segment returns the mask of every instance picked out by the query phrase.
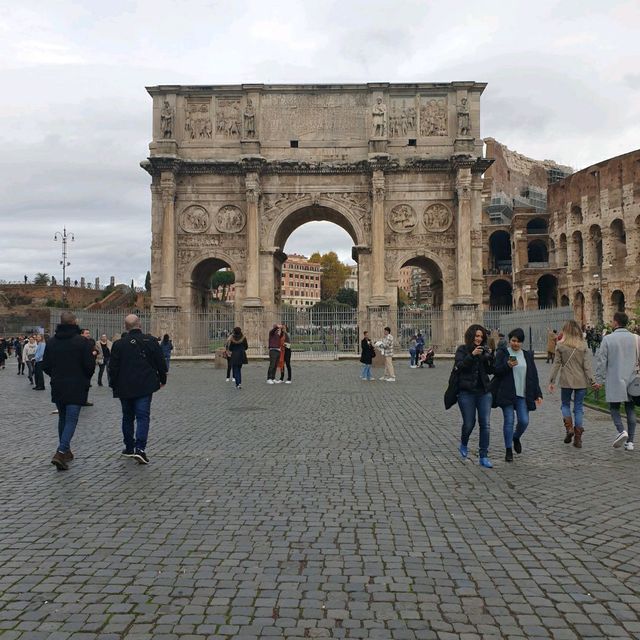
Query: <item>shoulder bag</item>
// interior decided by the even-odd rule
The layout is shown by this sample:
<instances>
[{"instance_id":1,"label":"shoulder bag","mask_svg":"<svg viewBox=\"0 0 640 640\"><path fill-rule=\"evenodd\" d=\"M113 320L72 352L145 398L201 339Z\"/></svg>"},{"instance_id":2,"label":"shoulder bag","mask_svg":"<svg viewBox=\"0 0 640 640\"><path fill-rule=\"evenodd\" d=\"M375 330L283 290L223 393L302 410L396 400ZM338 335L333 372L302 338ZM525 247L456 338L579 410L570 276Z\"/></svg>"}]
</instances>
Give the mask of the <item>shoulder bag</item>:
<instances>
[{"instance_id":1,"label":"shoulder bag","mask_svg":"<svg viewBox=\"0 0 640 640\"><path fill-rule=\"evenodd\" d=\"M448 385L444 395L444 400L445 410L447 410L457 403L457 398L459 390L459 369L457 364L454 364L449 379Z\"/></svg>"},{"instance_id":2,"label":"shoulder bag","mask_svg":"<svg viewBox=\"0 0 640 640\"><path fill-rule=\"evenodd\" d=\"M635 352L635 367L634 372L627 386L627 392L636 405L640 405L640 337L636 335L635 338L636 345Z\"/></svg>"}]
</instances>

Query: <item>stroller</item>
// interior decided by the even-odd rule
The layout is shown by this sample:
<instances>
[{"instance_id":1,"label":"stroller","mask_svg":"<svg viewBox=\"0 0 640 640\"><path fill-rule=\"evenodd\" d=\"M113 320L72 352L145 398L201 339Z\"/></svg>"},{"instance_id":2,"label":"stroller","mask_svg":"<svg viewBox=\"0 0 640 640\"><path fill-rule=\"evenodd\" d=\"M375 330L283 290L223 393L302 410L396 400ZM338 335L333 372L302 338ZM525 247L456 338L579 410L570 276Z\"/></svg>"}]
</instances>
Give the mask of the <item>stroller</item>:
<instances>
[{"instance_id":1,"label":"stroller","mask_svg":"<svg viewBox=\"0 0 640 640\"><path fill-rule=\"evenodd\" d=\"M429 346L424 352L420 354L419 359L419 367L422 368L424 364L427 364L429 368L435 368L434 359L435 354L435 350L433 346Z\"/></svg>"}]
</instances>

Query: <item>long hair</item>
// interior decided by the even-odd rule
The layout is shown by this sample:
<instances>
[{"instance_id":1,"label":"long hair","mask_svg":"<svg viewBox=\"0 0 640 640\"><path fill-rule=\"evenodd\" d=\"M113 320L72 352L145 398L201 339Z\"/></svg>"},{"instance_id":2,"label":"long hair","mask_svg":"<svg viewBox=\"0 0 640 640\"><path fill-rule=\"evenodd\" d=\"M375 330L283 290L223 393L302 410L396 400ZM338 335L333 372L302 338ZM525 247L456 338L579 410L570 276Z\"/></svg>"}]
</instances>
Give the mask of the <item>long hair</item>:
<instances>
[{"instance_id":1,"label":"long hair","mask_svg":"<svg viewBox=\"0 0 640 640\"><path fill-rule=\"evenodd\" d=\"M474 345L475 335L477 331L481 331L483 335L481 345L486 345L488 337L486 329L482 325L476 324L472 324L465 332L464 338L465 344L469 349Z\"/></svg>"},{"instance_id":2,"label":"long hair","mask_svg":"<svg viewBox=\"0 0 640 640\"><path fill-rule=\"evenodd\" d=\"M563 339L562 343L571 348L575 348L586 349L586 345L581 328L576 320L569 320L564 325L562 330L563 334Z\"/></svg>"},{"instance_id":3,"label":"long hair","mask_svg":"<svg viewBox=\"0 0 640 640\"><path fill-rule=\"evenodd\" d=\"M233 328L232 334L235 339L238 340L242 338L242 331L241 327L237 326Z\"/></svg>"}]
</instances>

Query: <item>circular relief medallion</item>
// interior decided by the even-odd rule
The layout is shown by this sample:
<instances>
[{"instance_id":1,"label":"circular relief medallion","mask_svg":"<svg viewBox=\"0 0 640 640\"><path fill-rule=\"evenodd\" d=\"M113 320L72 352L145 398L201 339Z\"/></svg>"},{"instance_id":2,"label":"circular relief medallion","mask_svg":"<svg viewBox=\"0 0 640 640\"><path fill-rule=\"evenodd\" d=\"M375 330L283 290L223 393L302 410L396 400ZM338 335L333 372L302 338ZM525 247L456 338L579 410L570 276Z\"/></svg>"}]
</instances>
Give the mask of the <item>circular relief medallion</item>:
<instances>
[{"instance_id":1,"label":"circular relief medallion","mask_svg":"<svg viewBox=\"0 0 640 640\"><path fill-rule=\"evenodd\" d=\"M416 227L417 221L417 217L413 208L407 204L401 204L395 206L391 211L389 217L389 225L392 230L398 233L406 233L411 231Z\"/></svg>"},{"instance_id":2,"label":"circular relief medallion","mask_svg":"<svg viewBox=\"0 0 640 640\"><path fill-rule=\"evenodd\" d=\"M433 232L444 232L451 226L453 219L452 213L447 206L441 203L437 203L428 206L425 210L424 215L424 224L427 230Z\"/></svg>"},{"instance_id":3,"label":"circular relief medallion","mask_svg":"<svg viewBox=\"0 0 640 640\"><path fill-rule=\"evenodd\" d=\"M225 205L219 209L215 217L214 222L216 227L220 232L227 233L235 233L240 231L244 228L246 221L245 215L239 207L232 205Z\"/></svg>"},{"instance_id":4,"label":"circular relief medallion","mask_svg":"<svg viewBox=\"0 0 640 640\"><path fill-rule=\"evenodd\" d=\"M179 218L179 225L185 232L197 234L206 232L210 224L209 212L201 206L197 205L192 205L183 210Z\"/></svg>"}]
</instances>

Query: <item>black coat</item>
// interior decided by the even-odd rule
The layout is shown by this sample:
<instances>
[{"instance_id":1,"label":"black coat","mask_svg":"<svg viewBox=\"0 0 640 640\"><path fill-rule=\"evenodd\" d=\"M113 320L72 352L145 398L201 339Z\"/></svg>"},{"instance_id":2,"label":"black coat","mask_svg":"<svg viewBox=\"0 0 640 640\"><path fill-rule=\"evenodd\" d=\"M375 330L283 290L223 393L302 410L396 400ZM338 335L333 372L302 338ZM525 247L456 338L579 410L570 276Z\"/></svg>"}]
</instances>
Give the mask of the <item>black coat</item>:
<instances>
[{"instance_id":1,"label":"black coat","mask_svg":"<svg viewBox=\"0 0 640 640\"><path fill-rule=\"evenodd\" d=\"M109 366L109 383L113 390L114 397L126 399L144 397L152 394L159 389L161 384L166 384L167 378L167 365L160 346L155 337L144 333L139 329L133 329L113 344Z\"/></svg>"},{"instance_id":2,"label":"black coat","mask_svg":"<svg viewBox=\"0 0 640 640\"><path fill-rule=\"evenodd\" d=\"M84 405L87 401L90 380L95 368L95 362L90 343L80 335L80 328L76 325L69 325L61 324L57 326L55 334L47 343L43 359L43 371L51 377L51 391L52 401L66 405Z\"/></svg>"},{"instance_id":3,"label":"black coat","mask_svg":"<svg viewBox=\"0 0 640 640\"><path fill-rule=\"evenodd\" d=\"M242 336L240 340L236 340L233 336L230 336L228 344L228 349L230 353L229 361L232 366L237 366L248 363L247 362L246 352L248 348L246 337Z\"/></svg>"},{"instance_id":4,"label":"black coat","mask_svg":"<svg viewBox=\"0 0 640 640\"><path fill-rule=\"evenodd\" d=\"M502 407L514 404L516 396L515 383L512 369L508 364L509 353L506 347L499 347L496 353L495 368L495 376L492 382L492 391L494 398L494 407ZM533 412L536 408L535 399L543 397L540 387L538 374L532 351L523 350L527 366L525 381L525 397L528 410Z\"/></svg>"},{"instance_id":5,"label":"black coat","mask_svg":"<svg viewBox=\"0 0 640 640\"><path fill-rule=\"evenodd\" d=\"M470 392L483 391L486 393L490 390L490 380L489 375L493 373L494 363L494 357L492 351L487 351L477 356L472 355L475 345L471 348L464 344L458 347L455 354L455 363L458 368L458 391L466 391ZM479 379L483 389L479 389L477 383Z\"/></svg>"},{"instance_id":6,"label":"black coat","mask_svg":"<svg viewBox=\"0 0 640 640\"><path fill-rule=\"evenodd\" d=\"M366 338L361 341L361 353L360 362L368 365L372 364L372 360L375 356L375 350L372 343L371 339Z\"/></svg>"}]
</instances>

